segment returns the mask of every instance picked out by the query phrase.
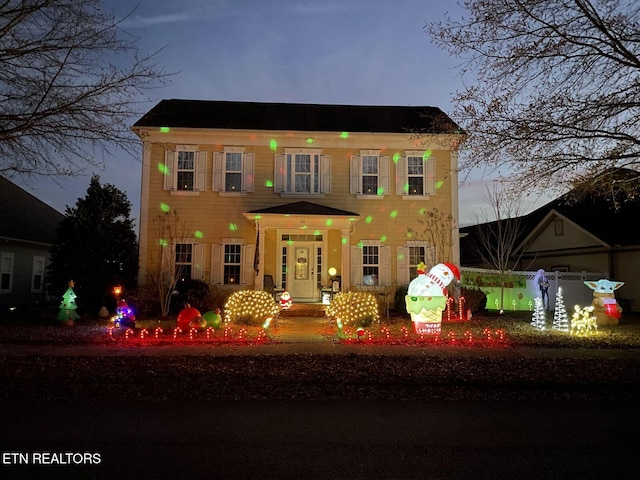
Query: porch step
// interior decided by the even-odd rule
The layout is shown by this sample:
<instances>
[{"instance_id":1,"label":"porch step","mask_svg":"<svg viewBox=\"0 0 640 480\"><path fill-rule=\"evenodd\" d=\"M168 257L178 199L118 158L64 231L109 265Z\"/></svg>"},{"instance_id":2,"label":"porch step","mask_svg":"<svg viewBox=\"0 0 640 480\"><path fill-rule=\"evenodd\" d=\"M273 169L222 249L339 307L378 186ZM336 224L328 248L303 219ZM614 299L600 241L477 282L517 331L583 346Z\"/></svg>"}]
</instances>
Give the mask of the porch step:
<instances>
[{"instance_id":1,"label":"porch step","mask_svg":"<svg viewBox=\"0 0 640 480\"><path fill-rule=\"evenodd\" d=\"M326 305L318 303L311 304L297 303L299 304L293 303L289 309L282 309L280 312L280 317L324 317Z\"/></svg>"}]
</instances>

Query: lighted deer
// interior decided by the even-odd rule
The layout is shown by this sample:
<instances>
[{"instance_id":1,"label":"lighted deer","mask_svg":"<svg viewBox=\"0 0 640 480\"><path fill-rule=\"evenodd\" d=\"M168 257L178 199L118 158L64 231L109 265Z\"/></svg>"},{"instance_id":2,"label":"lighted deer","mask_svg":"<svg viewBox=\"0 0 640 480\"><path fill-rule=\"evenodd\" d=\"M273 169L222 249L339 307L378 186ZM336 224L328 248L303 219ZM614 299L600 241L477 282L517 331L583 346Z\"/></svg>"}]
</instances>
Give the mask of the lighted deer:
<instances>
[{"instance_id":1,"label":"lighted deer","mask_svg":"<svg viewBox=\"0 0 640 480\"><path fill-rule=\"evenodd\" d=\"M624 282L612 281L605 279L601 279L596 282L592 281L584 281L584 284L593 290L593 297L592 304L594 308L593 313L599 326L604 325L617 325L622 313L622 309L618 304L616 300L614 291L624 285Z\"/></svg>"}]
</instances>

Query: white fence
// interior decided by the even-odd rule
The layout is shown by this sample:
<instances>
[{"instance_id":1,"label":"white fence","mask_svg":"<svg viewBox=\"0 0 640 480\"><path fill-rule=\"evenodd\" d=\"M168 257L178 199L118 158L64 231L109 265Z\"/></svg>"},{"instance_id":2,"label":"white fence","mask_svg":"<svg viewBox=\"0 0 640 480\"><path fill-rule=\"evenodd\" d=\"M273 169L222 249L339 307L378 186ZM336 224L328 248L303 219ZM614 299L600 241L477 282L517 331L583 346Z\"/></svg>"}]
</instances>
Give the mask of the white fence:
<instances>
[{"instance_id":1,"label":"white fence","mask_svg":"<svg viewBox=\"0 0 640 480\"><path fill-rule=\"evenodd\" d=\"M550 308L554 311L559 291L561 291L563 302L568 313L573 312L574 305L586 306L591 304L593 297L593 291L585 285L583 281L595 281L609 277L603 272L545 272L551 284L548 291ZM505 288L502 293L502 310L533 311L535 298L541 296L538 285L533 283L538 271L512 271L504 279ZM495 270L472 268L460 268L463 286L480 288L487 296L487 310L501 310L501 299L500 276Z\"/></svg>"}]
</instances>

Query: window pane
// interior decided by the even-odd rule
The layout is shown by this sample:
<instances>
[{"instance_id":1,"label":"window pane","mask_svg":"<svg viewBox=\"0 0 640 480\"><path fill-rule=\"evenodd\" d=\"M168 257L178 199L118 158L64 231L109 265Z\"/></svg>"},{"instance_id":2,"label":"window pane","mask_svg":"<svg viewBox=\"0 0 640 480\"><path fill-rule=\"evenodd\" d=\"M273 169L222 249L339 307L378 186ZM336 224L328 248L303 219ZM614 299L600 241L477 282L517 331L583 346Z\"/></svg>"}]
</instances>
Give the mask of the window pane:
<instances>
[{"instance_id":1,"label":"window pane","mask_svg":"<svg viewBox=\"0 0 640 480\"><path fill-rule=\"evenodd\" d=\"M226 164L225 168L227 172L232 171L237 172L241 172L242 168L242 153L226 153Z\"/></svg>"},{"instance_id":2,"label":"window pane","mask_svg":"<svg viewBox=\"0 0 640 480\"><path fill-rule=\"evenodd\" d=\"M227 171L225 179L225 191L230 192L241 192L241 173L228 173Z\"/></svg>"},{"instance_id":3,"label":"window pane","mask_svg":"<svg viewBox=\"0 0 640 480\"><path fill-rule=\"evenodd\" d=\"M301 154L297 154L295 158L295 172L298 173L302 172L307 173L311 173L311 156L307 154L305 155Z\"/></svg>"},{"instance_id":4,"label":"window pane","mask_svg":"<svg viewBox=\"0 0 640 480\"><path fill-rule=\"evenodd\" d=\"M424 164L421 157L408 157L408 173L411 175L422 175L424 172Z\"/></svg>"},{"instance_id":5,"label":"window pane","mask_svg":"<svg viewBox=\"0 0 640 480\"><path fill-rule=\"evenodd\" d=\"M183 281L191 279L192 265L192 254L193 244L176 244L176 254L175 261L176 275L179 277L180 281Z\"/></svg>"},{"instance_id":6,"label":"window pane","mask_svg":"<svg viewBox=\"0 0 640 480\"><path fill-rule=\"evenodd\" d=\"M378 156L363 156L362 161L362 174L373 174L378 175Z\"/></svg>"},{"instance_id":7,"label":"window pane","mask_svg":"<svg viewBox=\"0 0 640 480\"><path fill-rule=\"evenodd\" d=\"M377 190L378 186L377 184L378 176L364 176L362 179L363 188L362 190L363 194L377 194Z\"/></svg>"},{"instance_id":8,"label":"window pane","mask_svg":"<svg viewBox=\"0 0 640 480\"><path fill-rule=\"evenodd\" d=\"M408 182L409 187L408 192L409 195L423 195L423 177L409 177Z\"/></svg>"},{"instance_id":9,"label":"window pane","mask_svg":"<svg viewBox=\"0 0 640 480\"><path fill-rule=\"evenodd\" d=\"M303 175L297 174L295 178L295 192L301 192L306 193L310 192L311 179L311 175Z\"/></svg>"},{"instance_id":10,"label":"window pane","mask_svg":"<svg viewBox=\"0 0 640 480\"><path fill-rule=\"evenodd\" d=\"M1 277L0 278L0 289L3 290L8 290L10 287L10 278L11 278L10 274L6 273L2 273Z\"/></svg>"},{"instance_id":11,"label":"window pane","mask_svg":"<svg viewBox=\"0 0 640 480\"><path fill-rule=\"evenodd\" d=\"M193 190L194 180L195 152L191 151L178 151L177 178L177 190Z\"/></svg>"},{"instance_id":12,"label":"window pane","mask_svg":"<svg viewBox=\"0 0 640 480\"><path fill-rule=\"evenodd\" d=\"M223 280L224 284L240 284L241 258L241 244L228 244L224 246L224 267Z\"/></svg>"}]
</instances>

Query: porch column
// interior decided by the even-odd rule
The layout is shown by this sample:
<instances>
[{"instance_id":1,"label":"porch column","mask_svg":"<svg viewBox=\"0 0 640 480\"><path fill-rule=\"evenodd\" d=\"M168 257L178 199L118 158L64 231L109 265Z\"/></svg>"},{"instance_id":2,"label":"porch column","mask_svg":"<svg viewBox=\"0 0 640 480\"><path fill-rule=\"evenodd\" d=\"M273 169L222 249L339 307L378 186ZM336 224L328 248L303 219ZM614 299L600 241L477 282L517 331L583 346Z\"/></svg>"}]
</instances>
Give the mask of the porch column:
<instances>
[{"instance_id":1,"label":"porch column","mask_svg":"<svg viewBox=\"0 0 640 480\"><path fill-rule=\"evenodd\" d=\"M260 226L259 222L256 222L257 243L256 247L257 251L255 253L257 256L258 270L257 268L256 278L254 282L254 288L257 290L262 290L264 287L264 277L263 272L265 241L265 230L266 230L264 226Z\"/></svg>"},{"instance_id":2,"label":"porch column","mask_svg":"<svg viewBox=\"0 0 640 480\"><path fill-rule=\"evenodd\" d=\"M341 231L342 255L341 262L341 291L348 291L350 287L350 278L351 274L350 269L351 262L350 261L350 240L351 228L342 228Z\"/></svg>"}]
</instances>

